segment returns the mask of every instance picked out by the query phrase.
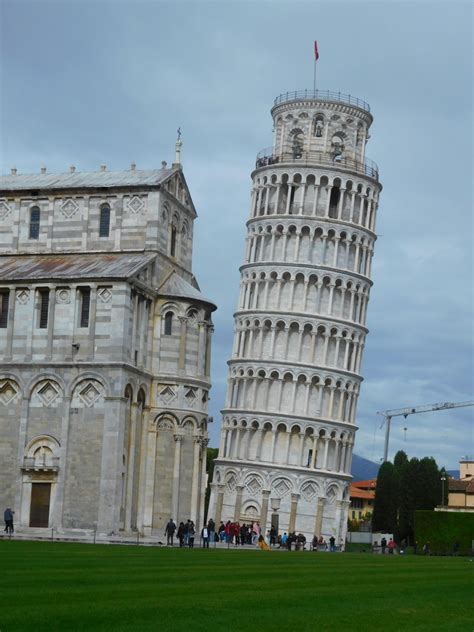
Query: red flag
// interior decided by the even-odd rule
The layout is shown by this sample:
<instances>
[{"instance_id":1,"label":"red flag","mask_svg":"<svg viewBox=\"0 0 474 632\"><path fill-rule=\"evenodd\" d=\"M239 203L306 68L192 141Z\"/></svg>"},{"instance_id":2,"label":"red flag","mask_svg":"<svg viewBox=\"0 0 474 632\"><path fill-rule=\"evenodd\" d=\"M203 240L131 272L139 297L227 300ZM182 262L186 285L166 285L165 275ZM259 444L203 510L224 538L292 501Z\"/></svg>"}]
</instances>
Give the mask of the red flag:
<instances>
[{"instance_id":1,"label":"red flag","mask_svg":"<svg viewBox=\"0 0 474 632\"><path fill-rule=\"evenodd\" d=\"M318 45L316 39L314 42L314 50L315 60L317 61L319 58Z\"/></svg>"}]
</instances>

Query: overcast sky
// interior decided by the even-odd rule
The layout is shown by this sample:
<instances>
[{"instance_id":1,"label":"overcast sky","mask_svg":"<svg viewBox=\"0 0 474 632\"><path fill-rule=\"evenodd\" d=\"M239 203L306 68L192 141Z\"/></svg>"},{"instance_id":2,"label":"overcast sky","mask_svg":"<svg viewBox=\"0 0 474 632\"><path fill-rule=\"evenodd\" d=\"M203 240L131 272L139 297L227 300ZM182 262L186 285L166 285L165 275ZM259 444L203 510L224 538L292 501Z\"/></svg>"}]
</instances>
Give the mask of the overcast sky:
<instances>
[{"instance_id":1,"label":"overcast sky","mask_svg":"<svg viewBox=\"0 0 474 632\"><path fill-rule=\"evenodd\" d=\"M251 2L58 2L1 1L1 171L6 174L14 164L20 173L37 173L44 163L50 172L66 171L72 163L80 170L96 170L104 162L110 170L127 168L133 159L139 168L158 168L162 160L173 161L176 127L182 128L184 172L199 214L195 227L194 270L203 292L217 303L214 338L211 445L217 446L233 332L233 311L236 306L250 196L250 175L257 151L271 144L272 121L269 113L274 98L283 91L312 88L312 40L319 42L318 88L347 92L369 102L375 118L366 155L378 163L383 187L377 225L378 238L373 265L373 286L368 313L369 334L366 343L355 452L378 462L383 453L380 410L438 402L460 402L473 399L472 107L472 6L470 2ZM402 448L411 456L433 455L441 465L454 469L462 455L473 453L473 407L394 419L390 455Z\"/></svg>"}]
</instances>

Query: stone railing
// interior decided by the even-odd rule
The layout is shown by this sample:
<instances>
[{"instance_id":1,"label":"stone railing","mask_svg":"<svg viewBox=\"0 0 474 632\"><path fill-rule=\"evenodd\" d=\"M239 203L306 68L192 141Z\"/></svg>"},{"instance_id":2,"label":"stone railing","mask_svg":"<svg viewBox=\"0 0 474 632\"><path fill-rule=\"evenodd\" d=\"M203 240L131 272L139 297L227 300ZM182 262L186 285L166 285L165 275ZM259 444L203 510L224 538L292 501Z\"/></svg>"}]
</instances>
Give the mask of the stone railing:
<instances>
[{"instance_id":1,"label":"stone railing","mask_svg":"<svg viewBox=\"0 0 474 632\"><path fill-rule=\"evenodd\" d=\"M280 153L274 153L272 148L268 148L261 151L257 154L255 169L282 163L298 163L306 166L317 165L328 166L334 168L341 167L361 174L379 180L379 172L377 164L371 160L366 159L362 162L346 156L342 154L334 155L327 152L311 151L284 151Z\"/></svg>"},{"instance_id":2,"label":"stone railing","mask_svg":"<svg viewBox=\"0 0 474 632\"><path fill-rule=\"evenodd\" d=\"M287 102L296 101L315 100L325 102L338 102L357 107L370 113L370 107L368 103L358 98L348 94L333 91L315 90L307 90L303 90L283 93L274 99L274 106Z\"/></svg>"},{"instance_id":3,"label":"stone railing","mask_svg":"<svg viewBox=\"0 0 474 632\"><path fill-rule=\"evenodd\" d=\"M24 457L22 462L21 469L25 470L46 471L57 471L59 468L59 457L40 458L28 457Z\"/></svg>"}]
</instances>

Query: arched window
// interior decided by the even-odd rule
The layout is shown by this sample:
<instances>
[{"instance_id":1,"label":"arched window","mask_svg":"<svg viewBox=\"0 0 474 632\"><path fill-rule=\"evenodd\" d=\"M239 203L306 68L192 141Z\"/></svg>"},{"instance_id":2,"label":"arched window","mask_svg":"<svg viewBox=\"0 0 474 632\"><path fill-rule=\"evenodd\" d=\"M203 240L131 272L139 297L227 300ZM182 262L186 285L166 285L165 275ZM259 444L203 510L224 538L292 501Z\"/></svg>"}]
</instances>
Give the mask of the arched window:
<instances>
[{"instance_id":1,"label":"arched window","mask_svg":"<svg viewBox=\"0 0 474 632\"><path fill-rule=\"evenodd\" d=\"M165 316L164 323L164 335L172 335L173 314L172 312L167 312Z\"/></svg>"},{"instance_id":2,"label":"arched window","mask_svg":"<svg viewBox=\"0 0 474 632\"><path fill-rule=\"evenodd\" d=\"M344 136L345 136L343 132L338 132L333 135L331 143L332 145L332 152L335 159L342 156L344 149Z\"/></svg>"},{"instance_id":3,"label":"arched window","mask_svg":"<svg viewBox=\"0 0 474 632\"><path fill-rule=\"evenodd\" d=\"M336 211L340 198L340 196L341 192L339 187L337 186L333 186L331 190L329 207L330 211ZM334 215L330 214L330 217L337 217Z\"/></svg>"},{"instance_id":4,"label":"arched window","mask_svg":"<svg viewBox=\"0 0 474 632\"><path fill-rule=\"evenodd\" d=\"M177 232L176 227L172 224L171 231L171 235L170 252L170 256L175 257L176 253L176 244Z\"/></svg>"},{"instance_id":5,"label":"arched window","mask_svg":"<svg viewBox=\"0 0 474 632\"><path fill-rule=\"evenodd\" d=\"M323 115L317 115L314 120L314 136L317 137L322 137L323 133L324 119Z\"/></svg>"},{"instance_id":6,"label":"arched window","mask_svg":"<svg viewBox=\"0 0 474 632\"><path fill-rule=\"evenodd\" d=\"M293 158L297 159L302 157L304 144L304 135L301 129L297 129L292 131L292 146Z\"/></svg>"},{"instance_id":7,"label":"arched window","mask_svg":"<svg viewBox=\"0 0 474 632\"><path fill-rule=\"evenodd\" d=\"M29 237L31 239L39 239L40 223L40 211L39 207L35 206L31 208L30 214Z\"/></svg>"},{"instance_id":8,"label":"arched window","mask_svg":"<svg viewBox=\"0 0 474 632\"><path fill-rule=\"evenodd\" d=\"M108 204L103 204L100 209L100 218L99 233L99 237L109 237L110 227L110 208Z\"/></svg>"}]
</instances>

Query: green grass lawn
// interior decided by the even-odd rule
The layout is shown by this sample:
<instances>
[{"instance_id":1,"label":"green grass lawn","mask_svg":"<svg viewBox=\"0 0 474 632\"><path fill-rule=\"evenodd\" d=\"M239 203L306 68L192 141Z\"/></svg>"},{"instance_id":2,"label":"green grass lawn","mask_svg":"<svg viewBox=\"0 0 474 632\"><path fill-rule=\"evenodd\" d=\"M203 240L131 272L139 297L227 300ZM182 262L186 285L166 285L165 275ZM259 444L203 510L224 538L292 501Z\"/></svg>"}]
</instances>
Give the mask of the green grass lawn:
<instances>
[{"instance_id":1,"label":"green grass lawn","mask_svg":"<svg viewBox=\"0 0 474 632\"><path fill-rule=\"evenodd\" d=\"M0 541L0 632L29 631L33 632L110 630L115 632L135 630L247 632L340 631L394 631L398 630L472 632L474 625L472 598L474 563L465 558L382 556L367 554L342 554L221 550L187 550L124 546L31 542Z\"/></svg>"}]
</instances>

